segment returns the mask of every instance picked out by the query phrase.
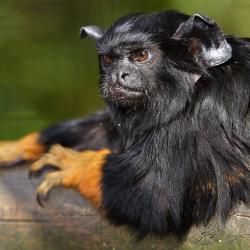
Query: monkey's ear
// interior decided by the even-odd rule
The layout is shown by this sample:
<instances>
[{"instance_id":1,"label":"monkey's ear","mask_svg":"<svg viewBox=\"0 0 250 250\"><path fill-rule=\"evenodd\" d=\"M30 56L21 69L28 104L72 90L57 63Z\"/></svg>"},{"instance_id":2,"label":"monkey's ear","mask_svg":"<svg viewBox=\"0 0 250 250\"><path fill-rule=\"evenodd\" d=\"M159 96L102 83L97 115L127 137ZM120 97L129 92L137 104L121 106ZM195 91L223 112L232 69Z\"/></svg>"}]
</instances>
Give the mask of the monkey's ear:
<instances>
[{"instance_id":1,"label":"monkey's ear","mask_svg":"<svg viewBox=\"0 0 250 250\"><path fill-rule=\"evenodd\" d=\"M103 37L104 33L103 29L99 28L101 27L94 26L90 25L92 26L87 26L81 27L80 32L80 38L84 38L88 36L89 37L94 39L97 40Z\"/></svg>"},{"instance_id":2,"label":"monkey's ear","mask_svg":"<svg viewBox=\"0 0 250 250\"><path fill-rule=\"evenodd\" d=\"M223 32L215 22L211 19L205 16L198 14L194 14L186 21L180 24L176 31L172 37L173 39L180 40L187 42L188 46L188 50L192 55L197 63L207 68L216 66L222 64L228 60L232 57L232 49L230 45L227 41Z\"/></svg>"}]
</instances>

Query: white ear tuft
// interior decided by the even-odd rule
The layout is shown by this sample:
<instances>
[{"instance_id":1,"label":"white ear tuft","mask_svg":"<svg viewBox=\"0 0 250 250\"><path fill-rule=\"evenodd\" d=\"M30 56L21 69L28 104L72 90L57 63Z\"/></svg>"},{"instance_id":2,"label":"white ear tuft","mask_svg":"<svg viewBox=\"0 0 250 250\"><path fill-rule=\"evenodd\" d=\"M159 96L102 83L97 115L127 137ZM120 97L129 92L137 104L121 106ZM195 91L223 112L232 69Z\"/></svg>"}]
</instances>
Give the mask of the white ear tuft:
<instances>
[{"instance_id":1,"label":"white ear tuft","mask_svg":"<svg viewBox=\"0 0 250 250\"><path fill-rule=\"evenodd\" d=\"M103 37L104 33L103 29L99 28L101 27L94 26L90 25L92 26L87 26L81 27L80 32L80 37L83 38L87 37L87 36L96 40L97 40Z\"/></svg>"}]
</instances>

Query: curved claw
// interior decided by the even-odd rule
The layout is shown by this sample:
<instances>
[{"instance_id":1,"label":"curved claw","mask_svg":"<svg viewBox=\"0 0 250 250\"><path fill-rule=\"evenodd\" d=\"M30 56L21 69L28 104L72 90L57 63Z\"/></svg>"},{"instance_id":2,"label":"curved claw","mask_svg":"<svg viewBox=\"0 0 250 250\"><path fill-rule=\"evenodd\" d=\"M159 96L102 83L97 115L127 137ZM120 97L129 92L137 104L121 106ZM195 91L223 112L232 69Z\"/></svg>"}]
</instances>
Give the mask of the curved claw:
<instances>
[{"instance_id":1,"label":"curved claw","mask_svg":"<svg viewBox=\"0 0 250 250\"><path fill-rule=\"evenodd\" d=\"M49 195L48 194L44 195L38 193L36 196L37 204L38 202L39 206L44 207L44 203L49 199Z\"/></svg>"},{"instance_id":2,"label":"curved claw","mask_svg":"<svg viewBox=\"0 0 250 250\"><path fill-rule=\"evenodd\" d=\"M38 171L36 172L35 172L31 170L29 170L28 174L28 178L31 179L32 178L36 178L40 176L41 175Z\"/></svg>"},{"instance_id":3,"label":"curved claw","mask_svg":"<svg viewBox=\"0 0 250 250\"><path fill-rule=\"evenodd\" d=\"M29 179L34 178L38 178L42 176L45 172L50 171L58 171L60 170L59 167L56 166L51 164L47 164L45 165L41 168L35 171L31 169L29 171L28 175Z\"/></svg>"},{"instance_id":4,"label":"curved claw","mask_svg":"<svg viewBox=\"0 0 250 250\"><path fill-rule=\"evenodd\" d=\"M48 200L49 198L50 191L54 188L60 185L62 181L62 177L63 178L61 173L57 171L57 172L48 173L45 177L44 179L38 187L37 190L37 201L39 205L43 207L44 202Z\"/></svg>"}]
</instances>

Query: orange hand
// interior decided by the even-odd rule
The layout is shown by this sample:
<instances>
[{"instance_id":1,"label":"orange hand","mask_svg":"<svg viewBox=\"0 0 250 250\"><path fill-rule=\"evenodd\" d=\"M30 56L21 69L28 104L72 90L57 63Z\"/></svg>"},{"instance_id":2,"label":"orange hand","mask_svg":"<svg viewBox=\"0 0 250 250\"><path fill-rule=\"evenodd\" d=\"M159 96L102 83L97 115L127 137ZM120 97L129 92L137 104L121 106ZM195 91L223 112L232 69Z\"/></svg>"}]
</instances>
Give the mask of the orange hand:
<instances>
[{"instance_id":1,"label":"orange hand","mask_svg":"<svg viewBox=\"0 0 250 250\"><path fill-rule=\"evenodd\" d=\"M19 162L26 161L30 161L38 159L42 154L45 150L45 146L39 143L39 139L40 135L37 131L33 133L28 135L16 141L2 142L0 144L0 165L4 165L2 166L8 165L8 166Z\"/></svg>"},{"instance_id":2,"label":"orange hand","mask_svg":"<svg viewBox=\"0 0 250 250\"><path fill-rule=\"evenodd\" d=\"M97 208L101 208L100 207L102 200L101 181L103 173L102 174L102 169L106 161L107 155L111 154L110 150L106 149L95 151L90 150L82 152L78 152L68 148L65 148L59 145L54 145L51 149L49 153L45 155L31 166L31 172L34 176L37 173L42 171L48 165L52 165L61 170L62 171L57 171L47 174L44 180L40 185L37 190L38 200L40 201L48 196L50 190L56 186L60 186L69 187L76 189Z\"/></svg>"}]
</instances>

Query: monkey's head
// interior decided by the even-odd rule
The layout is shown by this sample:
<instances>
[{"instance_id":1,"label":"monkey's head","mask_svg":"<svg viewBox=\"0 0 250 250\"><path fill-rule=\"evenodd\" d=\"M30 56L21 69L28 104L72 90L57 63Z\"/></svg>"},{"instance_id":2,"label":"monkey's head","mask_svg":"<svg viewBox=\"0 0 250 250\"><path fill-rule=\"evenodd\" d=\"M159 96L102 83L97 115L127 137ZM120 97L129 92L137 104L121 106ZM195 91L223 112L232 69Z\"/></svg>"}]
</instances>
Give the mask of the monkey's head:
<instances>
[{"instance_id":1,"label":"monkey's head","mask_svg":"<svg viewBox=\"0 0 250 250\"><path fill-rule=\"evenodd\" d=\"M213 20L198 14L191 16L186 15L173 11L148 14L134 14L121 18L112 25L109 29L105 30L95 26L88 26L82 27L80 32L82 37L88 36L96 40L97 50L99 56L100 74L100 88L102 96L109 102L114 102L119 104L131 106L139 103L144 105L157 94L162 94L170 92L173 90L189 92L201 77L207 75L209 69L222 64L231 58L232 50L220 28L215 24Z\"/></svg>"}]
</instances>

